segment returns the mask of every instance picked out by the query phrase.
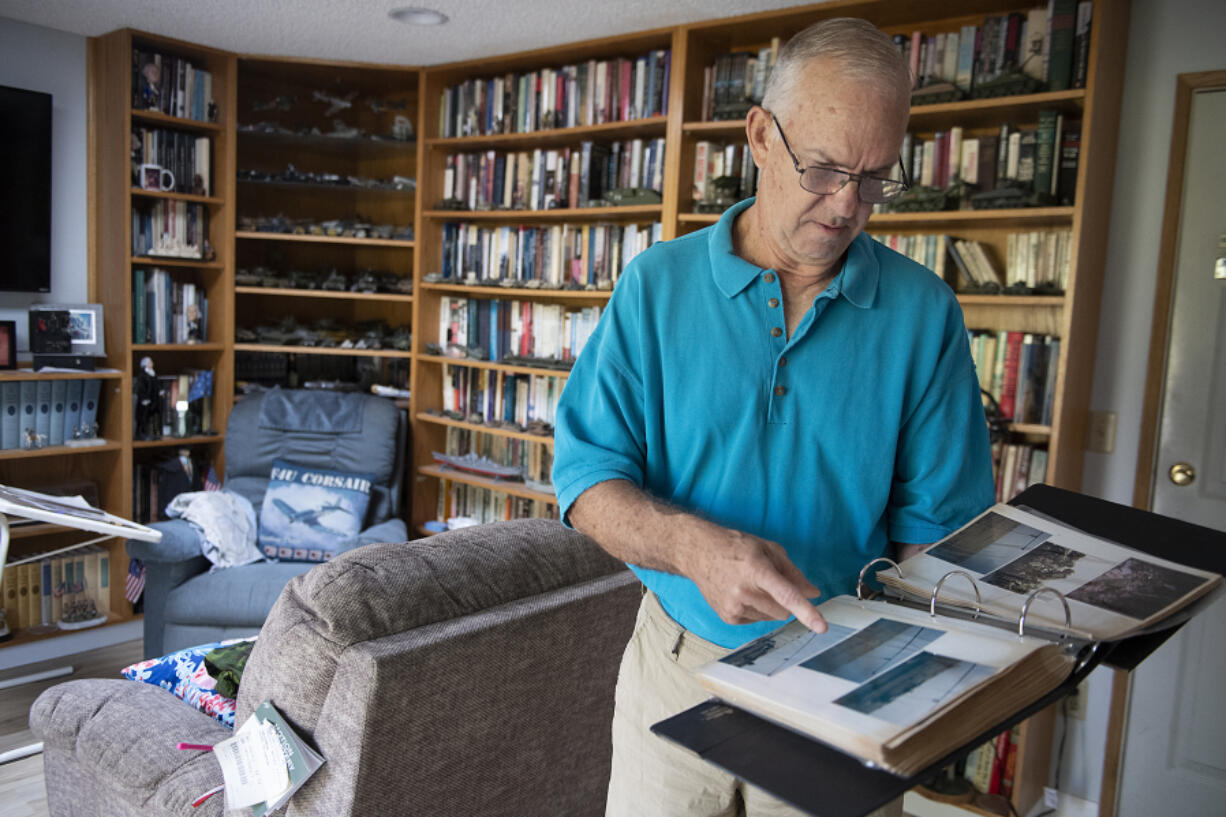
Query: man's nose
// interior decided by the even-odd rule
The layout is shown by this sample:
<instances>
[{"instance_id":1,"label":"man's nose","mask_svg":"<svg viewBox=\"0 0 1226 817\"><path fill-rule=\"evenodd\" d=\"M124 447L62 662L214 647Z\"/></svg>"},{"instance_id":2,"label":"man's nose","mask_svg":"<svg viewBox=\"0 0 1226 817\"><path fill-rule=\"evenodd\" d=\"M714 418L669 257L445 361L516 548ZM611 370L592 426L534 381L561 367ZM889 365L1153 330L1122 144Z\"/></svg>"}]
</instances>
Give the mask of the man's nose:
<instances>
[{"instance_id":1,"label":"man's nose","mask_svg":"<svg viewBox=\"0 0 1226 817\"><path fill-rule=\"evenodd\" d=\"M859 208L860 203L859 196L859 180L849 179L843 187L828 196L832 208L836 214L849 220Z\"/></svg>"}]
</instances>

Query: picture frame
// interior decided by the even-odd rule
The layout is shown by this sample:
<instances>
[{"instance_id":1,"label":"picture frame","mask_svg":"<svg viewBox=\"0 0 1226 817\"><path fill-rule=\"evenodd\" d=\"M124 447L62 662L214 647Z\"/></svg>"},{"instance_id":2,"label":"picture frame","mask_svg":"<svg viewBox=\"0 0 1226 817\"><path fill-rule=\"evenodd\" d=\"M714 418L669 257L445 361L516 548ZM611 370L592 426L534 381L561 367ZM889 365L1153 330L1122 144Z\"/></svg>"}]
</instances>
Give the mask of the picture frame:
<instances>
[{"instance_id":1,"label":"picture frame","mask_svg":"<svg viewBox=\"0 0 1226 817\"><path fill-rule=\"evenodd\" d=\"M55 310L68 312L68 331L70 342L70 354L83 356L106 357L103 306L97 303L85 304L40 304L30 306L31 310Z\"/></svg>"},{"instance_id":2,"label":"picture frame","mask_svg":"<svg viewBox=\"0 0 1226 817\"><path fill-rule=\"evenodd\" d=\"M17 368L17 344L16 321L3 319L0 323L0 370L13 370Z\"/></svg>"}]
</instances>

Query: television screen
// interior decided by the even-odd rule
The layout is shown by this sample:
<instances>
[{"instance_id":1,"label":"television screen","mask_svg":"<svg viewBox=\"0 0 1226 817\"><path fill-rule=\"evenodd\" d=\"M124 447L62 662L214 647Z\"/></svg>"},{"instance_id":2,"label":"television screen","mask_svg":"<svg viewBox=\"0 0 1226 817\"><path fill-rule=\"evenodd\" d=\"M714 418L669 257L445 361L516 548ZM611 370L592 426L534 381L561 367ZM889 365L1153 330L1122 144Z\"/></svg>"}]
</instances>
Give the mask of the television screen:
<instances>
[{"instance_id":1,"label":"television screen","mask_svg":"<svg viewBox=\"0 0 1226 817\"><path fill-rule=\"evenodd\" d=\"M0 174L0 255L4 260L0 268L0 291L49 292L51 271L51 150L52 98L50 94L0 86L0 156L5 157L5 169Z\"/></svg>"}]
</instances>

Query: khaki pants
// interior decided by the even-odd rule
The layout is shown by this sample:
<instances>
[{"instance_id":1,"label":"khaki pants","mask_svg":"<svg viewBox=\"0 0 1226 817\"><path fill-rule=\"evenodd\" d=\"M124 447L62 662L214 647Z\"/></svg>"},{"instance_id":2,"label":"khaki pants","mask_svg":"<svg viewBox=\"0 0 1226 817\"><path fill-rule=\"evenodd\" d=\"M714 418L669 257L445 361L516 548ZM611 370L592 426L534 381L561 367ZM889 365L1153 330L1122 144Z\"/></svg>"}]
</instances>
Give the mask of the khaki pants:
<instances>
[{"instance_id":1,"label":"khaki pants","mask_svg":"<svg viewBox=\"0 0 1226 817\"><path fill-rule=\"evenodd\" d=\"M649 732L651 725L711 698L692 676L696 668L731 652L686 631L666 614L652 592L644 595L632 636L625 650L617 684L613 725L613 762L605 817L787 817L804 814L700 759L695 754ZM875 817L901 815L901 799L874 813Z\"/></svg>"}]
</instances>

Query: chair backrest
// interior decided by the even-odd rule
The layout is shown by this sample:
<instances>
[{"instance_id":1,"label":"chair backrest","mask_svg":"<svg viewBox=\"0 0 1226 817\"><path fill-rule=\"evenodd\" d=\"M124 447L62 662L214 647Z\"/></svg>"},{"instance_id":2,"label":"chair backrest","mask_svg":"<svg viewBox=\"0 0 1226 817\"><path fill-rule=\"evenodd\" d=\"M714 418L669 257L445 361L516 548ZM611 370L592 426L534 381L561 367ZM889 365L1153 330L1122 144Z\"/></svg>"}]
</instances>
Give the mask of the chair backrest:
<instances>
[{"instance_id":1,"label":"chair backrest","mask_svg":"<svg viewBox=\"0 0 1226 817\"><path fill-rule=\"evenodd\" d=\"M554 521L533 519L476 526L409 543L374 544L345 553L290 581L271 611L244 672L238 700L238 723L266 698L329 760L292 800L289 814L359 815L463 814L467 817L507 817L530 814L602 815L610 758L609 733L617 671L641 595L634 575L590 540Z\"/></svg>"},{"instance_id":2,"label":"chair backrest","mask_svg":"<svg viewBox=\"0 0 1226 817\"><path fill-rule=\"evenodd\" d=\"M390 399L359 393L275 389L246 397L236 404L229 415L225 445L225 488L245 496L259 512L276 458L302 466L346 472L373 474L371 497L365 528L399 514L408 424L403 413Z\"/></svg>"}]
</instances>

